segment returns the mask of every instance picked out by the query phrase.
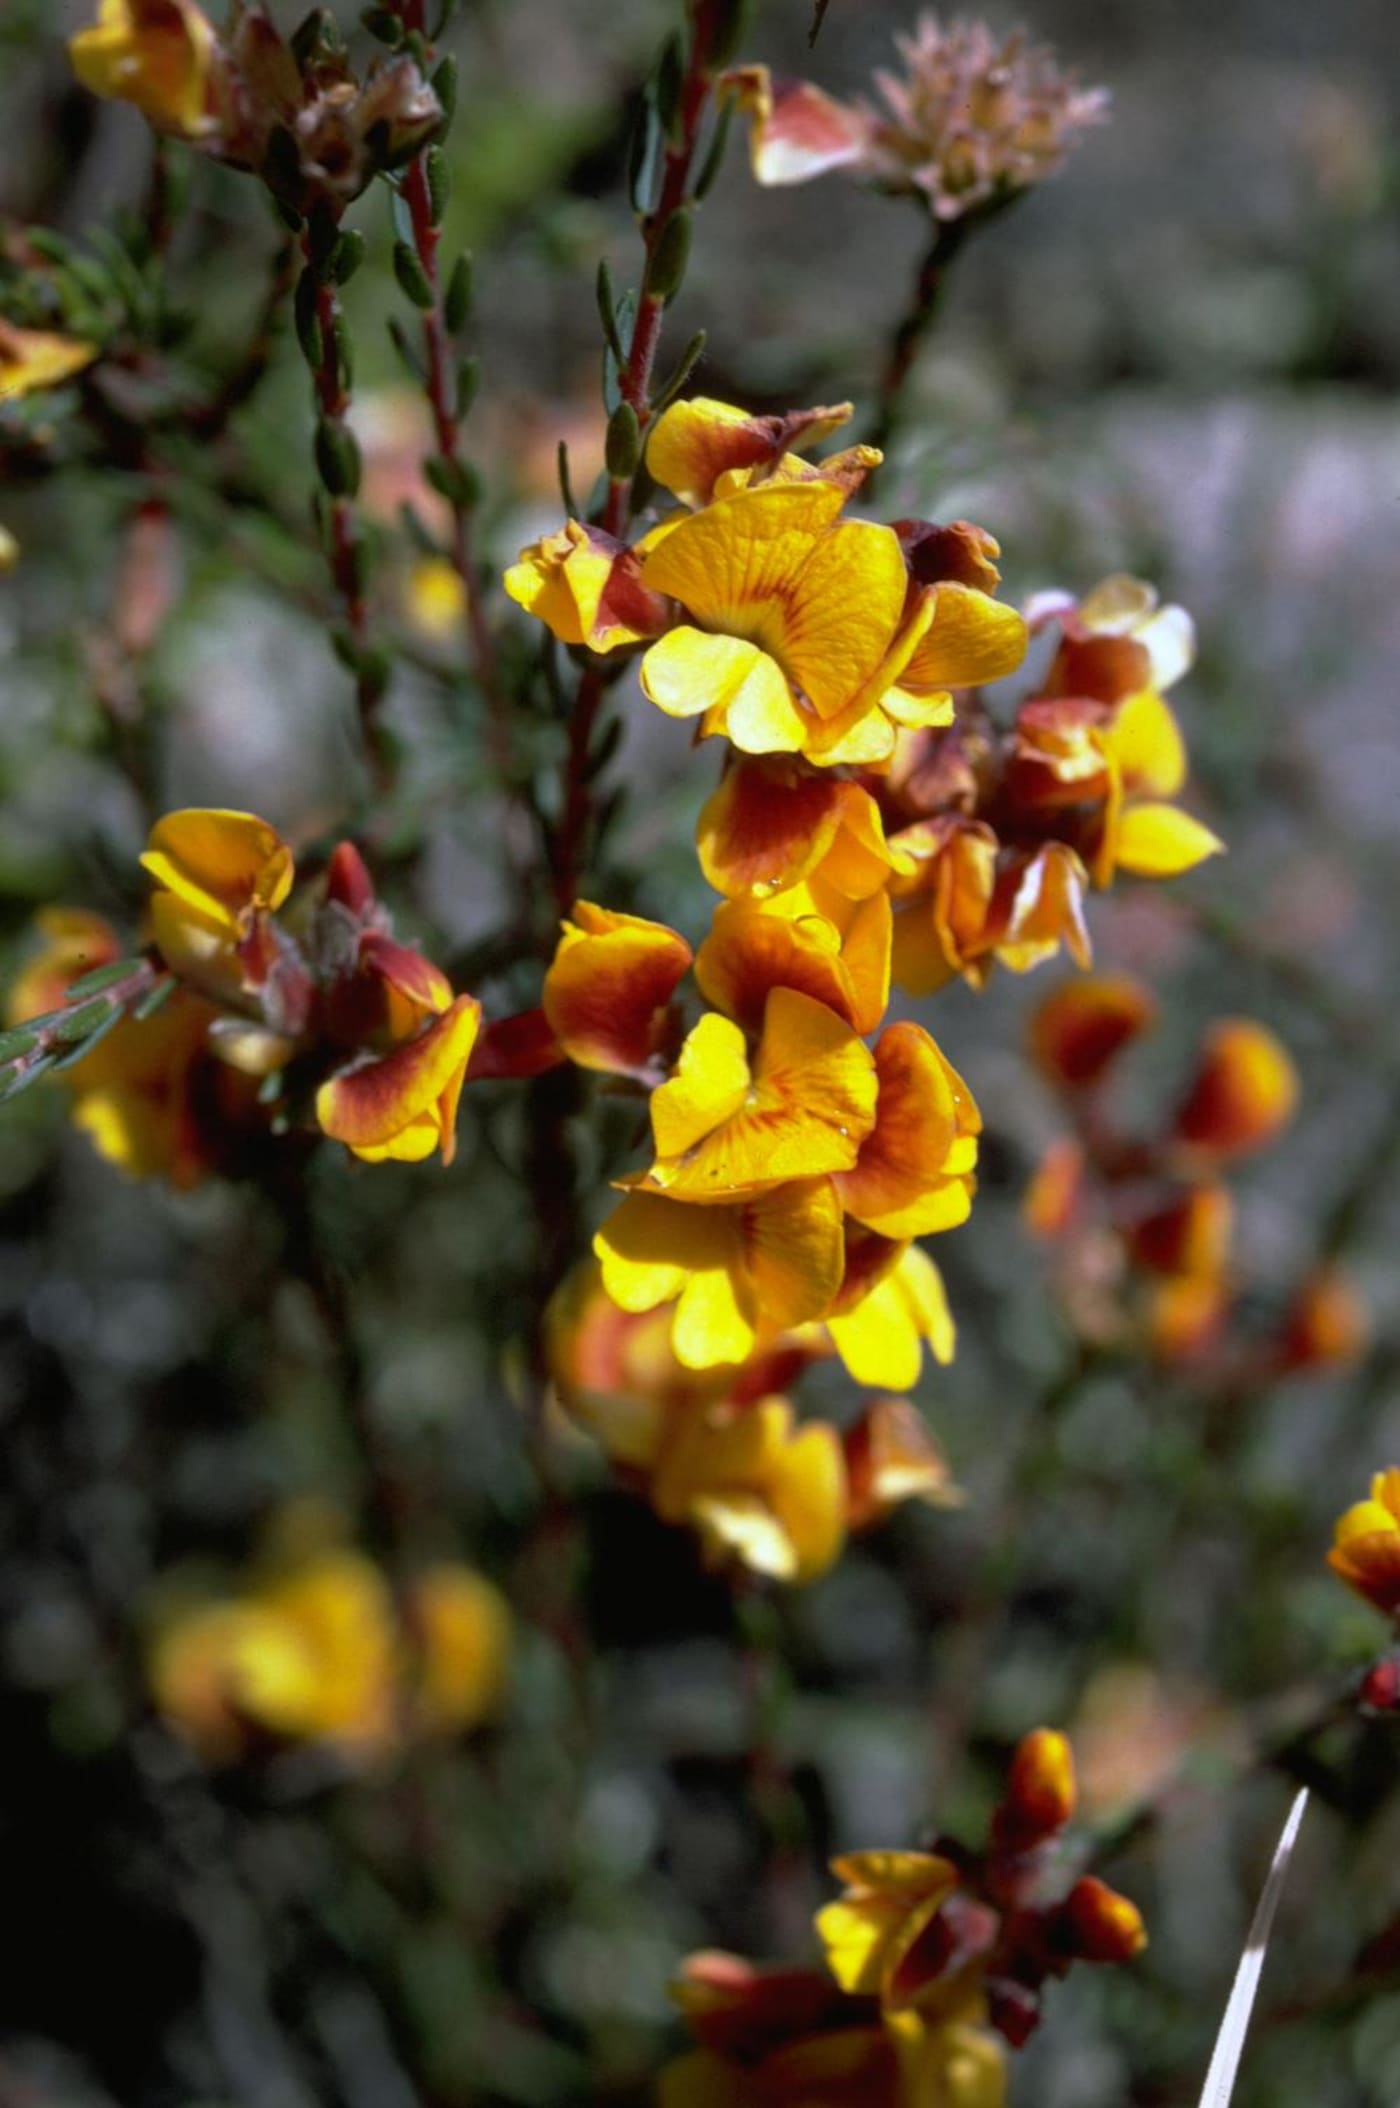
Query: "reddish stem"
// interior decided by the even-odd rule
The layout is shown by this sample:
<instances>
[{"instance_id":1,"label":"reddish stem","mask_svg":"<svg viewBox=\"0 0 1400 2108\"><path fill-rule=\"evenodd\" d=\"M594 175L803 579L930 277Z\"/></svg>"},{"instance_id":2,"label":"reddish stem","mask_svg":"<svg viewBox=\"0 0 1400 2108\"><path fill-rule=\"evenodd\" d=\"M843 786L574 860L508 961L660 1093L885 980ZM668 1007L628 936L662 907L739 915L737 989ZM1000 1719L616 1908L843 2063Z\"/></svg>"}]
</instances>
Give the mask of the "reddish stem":
<instances>
[{"instance_id":1,"label":"reddish stem","mask_svg":"<svg viewBox=\"0 0 1400 2108\"><path fill-rule=\"evenodd\" d=\"M713 81L709 57L717 15L715 0L698 0L688 65L681 93L675 139L668 145L657 202L641 223L644 247L643 288L634 317L626 362L619 377L620 396L635 410L643 437L652 416L650 390L666 305L665 298L646 290L660 239L673 214L685 204L698 140ZM592 780L589 761L594 731L609 680L602 665L592 665L582 675L570 723L563 812L554 839L552 863L555 900L561 914L568 914L576 896L592 820ZM634 477L611 477L600 523L606 533L621 538L631 515Z\"/></svg>"},{"instance_id":2,"label":"reddish stem","mask_svg":"<svg viewBox=\"0 0 1400 2108\"><path fill-rule=\"evenodd\" d=\"M329 558L333 581L340 600L350 638L362 652L368 641L368 624L358 556L353 504L347 496L328 497ZM317 279L316 318L321 340L321 358L313 373L315 400L322 419L333 428L344 429L350 402L337 353L342 313L335 281ZM378 791L390 790L392 779L389 756L380 732L378 714L383 685L373 677L366 662L356 674L356 703L366 752ZM310 233L303 236L303 253L308 270L313 268Z\"/></svg>"},{"instance_id":3,"label":"reddish stem","mask_svg":"<svg viewBox=\"0 0 1400 2108\"><path fill-rule=\"evenodd\" d=\"M445 322L438 258L440 231L434 223L432 200L424 158L420 153L405 173L402 194L411 218L414 247L433 296L433 307L423 315L423 336L427 367L426 392L431 412L438 455L449 462L457 463L460 433L450 335ZM450 560L462 583L468 650L487 703L493 762L499 776L508 781L513 767L508 709L496 683L494 640L484 612L480 582L473 554L470 505L458 496L451 500ZM405 5L403 18L407 27L415 26L411 16L422 13Z\"/></svg>"}]
</instances>

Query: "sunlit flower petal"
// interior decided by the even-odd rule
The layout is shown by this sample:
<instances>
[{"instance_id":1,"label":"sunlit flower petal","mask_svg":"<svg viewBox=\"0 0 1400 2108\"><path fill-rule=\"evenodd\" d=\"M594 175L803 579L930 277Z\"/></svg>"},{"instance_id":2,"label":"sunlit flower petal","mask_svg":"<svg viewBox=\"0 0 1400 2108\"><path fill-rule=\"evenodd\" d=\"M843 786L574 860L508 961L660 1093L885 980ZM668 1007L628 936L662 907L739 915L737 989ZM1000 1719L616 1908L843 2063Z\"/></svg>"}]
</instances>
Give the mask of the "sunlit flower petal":
<instances>
[{"instance_id":1,"label":"sunlit flower petal","mask_svg":"<svg viewBox=\"0 0 1400 2108\"><path fill-rule=\"evenodd\" d=\"M675 1077L653 1094L652 1117L658 1155L645 1183L678 1199L713 1200L762 1190L791 1179L850 1169L875 1116L876 1074L873 1059L858 1036L831 1009L799 992L777 987L768 999L758 1050L750 1073L742 1031L727 1019L710 1013L688 1037Z\"/></svg>"},{"instance_id":2,"label":"sunlit flower petal","mask_svg":"<svg viewBox=\"0 0 1400 2108\"><path fill-rule=\"evenodd\" d=\"M980 1119L970 1092L924 1028L905 1022L887 1027L874 1050L879 1093L875 1126L862 1144L856 1168L839 1176L837 1186L847 1212L883 1236L902 1239L954 1227L970 1213Z\"/></svg>"},{"instance_id":3,"label":"sunlit flower petal","mask_svg":"<svg viewBox=\"0 0 1400 2108\"><path fill-rule=\"evenodd\" d=\"M480 1006L473 997L460 996L416 1038L387 1055L346 1070L322 1085L316 1096L316 1115L324 1134L345 1143L355 1155L372 1162L387 1160L419 1161L440 1148L445 1165L453 1160L458 1102L480 1022Z\"/></svg>"},{"instance_id":4,"label":"sunlit flower petal","mask_svg":"<svg viewBox=\"0 0 1400 2108\"><path fill-rule=\"evenodd\" d=\"M916 1245L902 1247L869 1233L863 1239L848 1234L847 1249L850 1262L836 1313L827 1315L827 1329L850 1376L859 1384L892 1392L911 1389L920 1379L925 1343L936 1361L946 1364L953 1359L956 1335L941 1275L933 1261Z\"/></svg>"},{"instance_id":5,"label":"sunlit flower petal","mask_svg":"<svg viewBox=\"0 0 1400 2108\"><path fill-rule=\"evenodd\" d=\"M712 398L696 397L678 401L665 410L652 428L647 442L646 465L652 478L691 507L702 507L714 497L716 481L728 473L775 467L789 450L801 450L818 443L848 422L854 409L851 402L776 415L758 416Z\"/></svg>"},{"instance_id":6,"label":"sunlit flower petal","mask_svg":"<svg viewBox=\"0 0 1400 2108\"><path fill-rule=\"evenodd\" d=\"M571 1061L591 1069L628 1074L643 1069L659 1047L667 1009L693 958L689 944L667 926L580 901L567 922L544 983L543 1006L549 1025Z\"/></svg>"},{"instance_id":7,"label":"sunlit flower petal","mask_svg":"<svg viewBox=\"0 0 1400 2108\"><path fill-rule=\"evenodd\" d=\"M761 1337L769 1339L820 1316L840 1286L843 1261L841 1210L829 1180L809 1178L731 1206L699 1207L651 1193L630 1193L599 1231L594 1243L608 1294L625 1310L642 1312L676 1302L671 1342L680 1363L692 1369L745 1361Z\"/></svg>"}]
</instances>

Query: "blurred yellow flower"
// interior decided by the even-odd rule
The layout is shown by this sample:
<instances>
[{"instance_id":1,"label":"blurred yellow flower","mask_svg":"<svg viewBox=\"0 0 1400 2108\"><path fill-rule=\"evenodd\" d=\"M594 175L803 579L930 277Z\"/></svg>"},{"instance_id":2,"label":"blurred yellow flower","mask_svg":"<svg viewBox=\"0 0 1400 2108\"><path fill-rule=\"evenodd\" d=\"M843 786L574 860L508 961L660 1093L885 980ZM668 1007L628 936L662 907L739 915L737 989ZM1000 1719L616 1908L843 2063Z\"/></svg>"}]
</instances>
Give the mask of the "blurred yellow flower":
<instances>
[{"instance_id":1,"label":"blurred yellow flower","mask_svg":"<svg viewBox=\"0 0 1400 2108\"><path fill-rule=\"evenodd\" d=\"M132 102L156 128L192 138L210 128L209 99L216 48L214 28L193 0L100 0L98 22L70 37L69 52L77 77L93 94Z\"/></svg>"},{"instance_id":2,"label":"blurred yellow flower","mask_svg":"<svg viewBox=\"0 0 1400 2108\"><path fill-rule=\"evenodd\" d=\"M59 386L93 361L99 354L96 346L57 334L20 328L0 319L0 405L37 391Z\"/></svg>"},{"instance_id":3,"label":"blurred yellow flower","mask_svg":"<svg viewBox=\"0 0 1400 2108\"><path fill-rule=\"evenodd\" d=\"M1327 1558L1332 1570L1356 1592L1387 1616L1400 1612L1400 1467L1394 1467L1373 1476L1370 1497L1347 1510L1336 1524L1334 1544Z\"/></svg>"},{"instance_id":4,"label":"blurred yellow flower","mask_svg":"<svg viewBox=\"0 0 1400 2108\"><path fill-rule=\"evenodd\" d=\"M404 1589L401 1610L381 1570L358 1552L332 1544L246 1592L178 1612L157 1633L148 1669L156 1705L211 1763L233 1762L264 1744L324 1741L359 1763L379 1758L414 1735L466 1732L496 1711L502 1694L510 1646L510 1613L493 1585L465 1566L447 1564L425 1570Z\"/></svg>"},{"instance_id":5,"label":"blurred yellow flower","mask_svg":"<svg viewBox=\"0 0 1400 2108\"><path fill-rule=\"evenodd\" d=\"M1177 1137L1191 1147L1215 1158L1238 1158L1269 1144L1293 1116L1299 1097L1299 1080L1290 1056L1272 1031L1251 1020L1231 1017L1214 1023L1203 1046L1197 1072L1174 1124Z\"/></svg>"},{"instance_id":6,"label":"blurred yellow flower","mask_svg":"<svg viewBox=\"0 0 1400 2108\"><path fill-rule=\"evenodd\" d=\"M425 1732L446 1736L473 1728L498 1710L504 1690L510 1655L511 1616L503 1596L484 1576L460 1564L442 1563L419 1574L405 1592L407 1671L414 1724Z\"/></svg>"}]
</instances>

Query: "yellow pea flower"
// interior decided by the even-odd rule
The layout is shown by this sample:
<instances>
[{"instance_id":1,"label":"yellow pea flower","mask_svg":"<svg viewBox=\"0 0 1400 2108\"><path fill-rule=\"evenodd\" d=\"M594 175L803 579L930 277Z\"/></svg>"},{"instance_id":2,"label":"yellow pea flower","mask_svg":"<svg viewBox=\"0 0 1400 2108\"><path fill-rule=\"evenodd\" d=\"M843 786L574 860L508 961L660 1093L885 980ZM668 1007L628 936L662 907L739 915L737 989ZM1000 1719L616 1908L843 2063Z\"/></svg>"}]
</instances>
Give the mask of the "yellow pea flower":
<instances>
[{"instance_id":1,"label":"yellow pea flower","mask_svg":"<svg viewBox=\"0 0 1400 2108\"><path fill-rule=\"evenodd\" d=\"M953 1228L970 1214L981 1120L970 1091L929 1034L917 1025L902 1021L885 1029L873 1053L879 1092L875 1122L861 1146L855 1167L837 1177L837 1188L847 1213L870 1229L895 1240Z\"/></svg>"},{"instance_id":2,"label":"yellow pea flower","mask_svg":"<svg viewBox=\"0 0 1400 2108\"><path fill-rule=\"evenodd\" d=\"M1070 981L1052 992L1035 1010L1030 1027L1030 1049L1039 1069L1048 1079L1069 1091L1091 1089L1102 1080L1121 1052L1155 1025L1158 1007L1151 990L1132 976L1104 974Z\"/></svg>"},{"instance_id":3,"label":"yellow pea flower","mask_svg":"<svg viewBox=\"0 0 1400 2108\"><path fill-rule=\"evenodd\" d=\"M817 877L842 897L859 901L882 891L894 871L912 870L914 860L888 843L878 806L869 791L855 782L814 770L791 758L752 759L736 757L701 813L696 833L701 863L707 882L727 898L768 898Z\"/></svg>"},{"instance_id":4,"label":"yellow pea flower","mask_svg":"<svg viewBox=\"0 0 1400 2108\"><path fill-rule=\"evenodd\" d=\"M699 1370L746 1361L757 1346L822 1315L840 1287L844 1265L841 1207L829 1178L799 1179L736 1204L696 1206L655 1193L631 1192L598 1232L594 1244L607 1294L626 1311L640 1313L675 1303L670 1343L683 1367Z\"/></svg>"},{"instance_id":5,"label":"yellow pea flower","mask_svg":"<svg viewBox=\"0 0 1400 2108\"><path fill-rule=\"evenodd\" d=\"M788 988L775 988L768 999L761 1038L751 1067L743 1031L728 1019L711 1012L690 1032L673 1077L654 1092L650 1105L657 1157L640 1188L687 1200L725 1200L766 1191L791 1179L851 1170L875 1119L877 1083L874 1060L860 1039L826 1006Z\"/></svg>"},{"instance_id":6,"label":"yellow pea flower","mask_svg":"<svg viewBox=\"0 0 1400 2108\"><path fill-rule=\"evenodd\" d=\"M242 811L190 808L168 813L152 827L141 863L158 885L149 905L156 945L172 971L215 998L232 999L245 987L260 984L270 963L263 945L267 917L285 902L294 880L294 859L289 847L266 821Z\"/></svg>"},{"instance_id":7,"label":"yellow pea flower","mask_svg":"<svg viewBox=\"0 0 1400 2108\"><path fill-rule=\"evenodd\" d=\"M440 1563L417 1576L406 1592L405 1610L408 1632L408 1677L415 1726L431 1734L460 1734L489 1718L498 1708L505 1688L511 1641L511 1613L499 1591L482 1575L460 1564Z\"/></svg>"},{"instance_id":8,"label":"yellow pea flower","mask_svg":"<svg viewBox=\"0 0 1400 2108\"><path fill-rule=\"evenodd\" d=\"M335 1549L244 1597L203 1606L174 1619L156 1641L150 1672L156 1704L208 1757L218 1762L240 1754L252 1729L285 1740L329 1740L363 1757L386 1747L396 1730L397 1641L389 1592L374 1565L352 1551Z\"/></svg>"},{"instance_id":9,"label":"yellow pea flower","mask_svg":"<svg viewBox=\"0 0 1400 2108\"><path fill-rule=\"evenodd\" d=\"M561 642L604 653L657 636L667 626L668 610L663 599L643 584L638 554L597 528L569 520L562 529L523 550L517 563L505 572L504 583L508 596L543 622Z\"/></svg>"},{"instance_id":10,"label":"yellow pea flower","mask_svg":"<svg viewBox=\"0 0 1400 2108\"><path fill-rule=\"evenodd\" d=\"M94 94L132 102L157 129L192 138L210 129L214 121L208 104L217 48L213 27L193 0L100 0L98 21L69 40L69 55L79 80Z\"/></svg>"},{"instance_id":11,"label":"yellow pea flower","mask_svg":"<svg viewBox=\"0 0 1400 2108\"><path fill-rule=\"evenodd\" d=\"M0 319L0 404L59 385L81 371L99 355L96 346L54 333L23 329Z\"/></svg>"},{"instance_id":12,"label":"yellow pea flower","mask_svg":"<svg viewBox=\"0 0 1400 2108\"><path fill-rule=\"evenodd\" d=\"M1328 1556L1328 1564L1342 1580L1384 1614L1394 1616L1400 1609L1400 1468L1393 1467L1373 1476L1370 1497L1347 1510L1336 1524L1334 1545Z\"/></svg>"},{"instance_id":13,"label":"yellow pea flower","mask_svg":"<svg viewBox=\"0 0 1400 2108\"><path fill-rule=\"evenodd\" d=\"M840 1439L828 1423L817 1421L798 1427L788 1400L772 1396L739 1408L709 1407L682 1409L671 1416L650 1480L650 1497L661 1519L695 1527L713 1563L734 1562L765 1577L797 1583L810 1582L836 1562L846 1537L847 1487Z\"/></svg>"},{"instance_id":14,"label":"yellow pea flower","mask_svg":"<svg viewBox=\"0 0 1400 2108\"><path fill-rule=\"evenodd\" d=\"M1290 1056L1274 1034L1252 1020L1231 1017L1214 1023L1202 1049L1199 1067L1174 1124L1180 1141L1217 1159L1242 1157L1268 1144L1291 1119L1299 1098L1299 1080Z\"/></svg>"},{"instance_id":15,"label":"yellow pea flower","mask_svg":"<svg viewBox=\"0 0 1400 2108\"><path fill-rule=\"evenodd\" d=\"M562 936L544 981L543 1008L549 1025L570 1061L591 1069L627 1075L645 1070L660 1046L668 1006L692 962L691 948L679 934L667 926L579 900L562 928Z\"/></svg>"},{"instance_id":16,"label":"yellow pea flower","mask_svg":"<svg viewBox=\"0 0 1400 2108\"><path fill-rule=\"evenodd\" d=\"M934 618L934 593L911 588L903 551L894 530L867 522L838 520L845 494L839 486L816 479L740 490L651 537L640 548L643 585L678 602L690 619L670 631L643 656L641 678L646 695L670 716L700 718L702 736L725 735L744 753L804 753L817 764L884 764L894 749L895 722L933 725L949 722L952 702L943 694L926 701L896 694L897 683Z\"/></svg>"},{"instance_id":17,"label":"yellow pea flower","mask_svg":"<svg viewBox=\"0 0 1400 2108\"><path fill-rule=\"evenodd\" d=\"M938 1363L948 1364L953 1357L957 1337L939 1268L918 1245L892 1242L871 1232L850 1228L846 1236L847 1269L838 1296L825 1317L825 1326L848 1373L857 1383L885 1391L910 1390L920 1379L925 1345Z\"/></svg>"},{"instance_id":18,"label":"yellow pea flower","mask_svg":"<svg viewBox=\"0 0 1400 2108\"><path fill-rule=\"evenodd\" d=\"M901 1962L959 1884L955 1866L941 1855L912 1851L884 1851L853 1854L833 1861L832 1870L845 1885L843 1896L817 1913L816 1925L833 1975L844 1992L879 1996L883 2005L903 2004L898 1978Z\"/></svg>"},{"instance_id":19,"label":"yellow pea flower","mask_svg":"<svg viewBox=\"0 0 1400 2108\"><path fill-rule=\"evenodd\" d=\"M800 451L837 431L854 414L851 402L782 414L758 416L714 399L695 396L672 404L650 429L645 462L652 479L694 509L750 479L829 475L830 463L810 466L800 460ZM860 448L841 456L838 473L851 466L850 455L860 456L865 467L877 466L882 456L874 449Z\"/></svg>"},{"instance_id":20,"label":"yellow pea flower","mask_svg":"<svg viewBox=\"0 0 1400 2108\"><path fill-rule=\"evenodd\" d=\"M777 987L796 990L831 1009L861 1035L873 1031L889 1005L893 913L884 891L854 900L829 883L820 869L808 880L765 898L750 896L721 902L694 963L697 982L709 1002L750 1030L758 1030L771 992Z\"/></svg>"},{"instance_id":21,"label":"yellow pea flower","mask_svg":"<svg viewBox=\"0 0 1400 2108\"><path fill-rule=\"evenodd\" d=\"M460 995L416 1037L387 1054L347 1068L322 1085L316 1095L316 1117L324 1134L346 1144L355 1156L369 1162L392 1160L418 1163L440 1149L445 1166L454 1160L457 1108L481 1022L481 1006L475 998Z\"/></svg>"}]
</instances>

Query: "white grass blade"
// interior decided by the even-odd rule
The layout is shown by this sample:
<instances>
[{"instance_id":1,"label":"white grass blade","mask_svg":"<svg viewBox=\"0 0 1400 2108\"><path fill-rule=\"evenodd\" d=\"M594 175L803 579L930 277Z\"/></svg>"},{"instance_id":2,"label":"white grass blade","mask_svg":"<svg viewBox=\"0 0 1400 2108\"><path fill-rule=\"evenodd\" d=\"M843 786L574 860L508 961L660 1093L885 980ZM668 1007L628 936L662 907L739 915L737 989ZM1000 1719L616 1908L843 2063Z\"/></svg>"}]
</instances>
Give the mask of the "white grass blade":
<instances>
[{"instance_id":1,"label":"white grass blade","mask_svg":"<svg viewBox=\"0 0 1400 2108\"><path fill-rule=\"evenodd\" d=\"M1276 1910L1284 1886L1308 1798L1308 1788L1300 1788L1292 1804L1249 1930L1198 2108L1229 2108Z\"/></svg>"}]
</instances>

